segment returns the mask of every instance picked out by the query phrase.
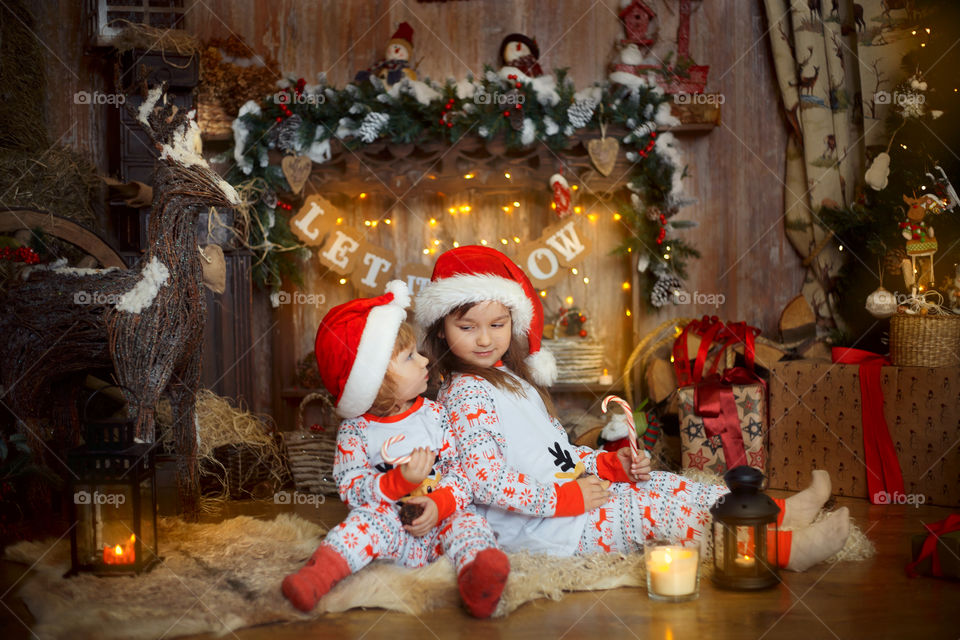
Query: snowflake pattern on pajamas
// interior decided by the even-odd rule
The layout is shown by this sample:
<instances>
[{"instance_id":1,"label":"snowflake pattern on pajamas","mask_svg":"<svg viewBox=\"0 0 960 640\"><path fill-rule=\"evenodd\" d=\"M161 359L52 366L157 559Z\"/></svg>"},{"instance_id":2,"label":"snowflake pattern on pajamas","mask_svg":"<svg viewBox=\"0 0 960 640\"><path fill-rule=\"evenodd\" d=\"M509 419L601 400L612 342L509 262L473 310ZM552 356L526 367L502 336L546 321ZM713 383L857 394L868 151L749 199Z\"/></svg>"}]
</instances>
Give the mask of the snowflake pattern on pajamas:
<instances>
[{"instance_id":1,"label":"snowflake pattern on pajamas","mask_svg":"<svg viewBox=\"0 0 960 640\"><path fill-rule=\"evenodd\" d=\"M613 482L610 489L612 499L605 505L590 512L590 522L580 540L577 555L601 551L630 553L642 549L645 540L659 538L675 540L686 546L698 546L705 551L704 545L709 538L710 507L730 490L725 486L701 484L668 472L652 471L650 480L640 483Z\"/></svg>"},{"instance_id":2,"label":"snowflake pattern on pajamas","mask_svg":"<svg viewBox=\"0 0 960 640\"><path fill-rule=\"evenodd\" d=\"M334 469L340 497L351 509L347 518L327 534L324 542L338 551L347 561L353 573L375 559L391 559L404 566L419 567L435 560L444 553L450 555L458 570L470 562L480 550L496 546L495 536L486 521L471 504L472 497L464 480L454 438L450 437L446 412L440 404L420 397L407 412L396 416L378 417L366 415L342 421L338 430ZM393 470L393 465L385 464L380 453L380 444L400 432L405 439L389 449L392 456L404 455L419 446L428 446L438 454L433 470L434 490L449 489L455 501L454 512L422 537L413 536L403 529L397 506L397 499L383 493L382 478Z\"/></svg>"},{"instance_id":3,"label":"snowflake pattern on pajamas","mask_svg":"<svg viewBox=\"0 0 960 640\"><path fill-rule=\"evenodd\" d=\"M572 461L582 462L587 474L596 474L599 451L570 444L563 427L543 410L539 433L549 433L549 441L534 443L511 455L510 443L517 444L518 432L507 429L535 430L529 423L498 412L497 392L490 382L475 376L455 374L438 395L449 412L452 432L462 456L462 467L477 504L493 507L485 513L498 536L508 529L508 520L535 517L549 520L556 513L557 491L555 485L544 481L551 472L565 470ZM567 554L581 554L597 552L629 552L641 549L645 540L653 538L668 538L699 546L709 539L710 507L729 490L724 486L697 483L667 472L654 471L648 481L640 483L615 482L610 486L611 498L607 504L586 514L586 521L578 540ZM539 396L531 388L525 398L526 403L543 406ZM548 453L537 463L539 447ZM523 544L539 544L530 537Z\"/></svg>"}]
</instances>

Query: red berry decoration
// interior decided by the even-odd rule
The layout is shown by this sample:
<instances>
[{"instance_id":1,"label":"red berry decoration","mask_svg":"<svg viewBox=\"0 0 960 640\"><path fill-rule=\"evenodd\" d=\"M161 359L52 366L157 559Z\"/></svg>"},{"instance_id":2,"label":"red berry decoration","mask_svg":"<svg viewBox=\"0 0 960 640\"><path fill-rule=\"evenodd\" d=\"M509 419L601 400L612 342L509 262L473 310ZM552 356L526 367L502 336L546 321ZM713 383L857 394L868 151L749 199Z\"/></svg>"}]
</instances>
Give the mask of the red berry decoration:
<instances>
[{"instance_id":1,"label":"red berry decoration","mask_svg":"<svg viewBox=\"0 0 960 640\"><path fill-rule=\"evenodd\" d=\"M503 114L504 117L509 117L510 113L509 111L504 111Z\"/></svg>"},{"instance_id":2,"label":"red berry decoration","mask_svg":"<svg viewBox=\"0 0 960 640\"><path fill-rule=\"evenodd\" d=\"M585 329L581 329L579 332L579 336L583 338L585 338L588 334L586 330Z\"/></svg>"}]
</instances>

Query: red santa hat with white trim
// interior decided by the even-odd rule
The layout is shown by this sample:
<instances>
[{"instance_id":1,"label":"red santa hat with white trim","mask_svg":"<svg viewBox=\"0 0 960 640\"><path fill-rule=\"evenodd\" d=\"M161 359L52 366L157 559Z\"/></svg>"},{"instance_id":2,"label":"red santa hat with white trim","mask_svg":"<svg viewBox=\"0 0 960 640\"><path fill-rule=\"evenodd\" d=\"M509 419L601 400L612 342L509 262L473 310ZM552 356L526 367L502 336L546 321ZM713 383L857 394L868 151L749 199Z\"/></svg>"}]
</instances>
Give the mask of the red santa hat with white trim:
<instances>
[{"instance_id":1,"label":"red santa hat with white trim","mask_svg":"<svg viewBox=\"0 0 960 640\"><path fill-rule=\"evenodd\" d=\"M345 418L356 417L368 411L375 401L393 354L400 326L405 320L411 300L406 284L398 279L388 283L385 294L371 298L359 298L332 308L323 318L317 332L315 350L320 375L325 387L335 397L337 414Z\"/></svg>"},{"instance_id":2,"label":"red santa hat with white trim","mask_svg":"<svg viewBox=\"0 0 960 640\"><path fill-rule=\"evenodd\" d=\"M464 304L495 300L510 309L513 335L526 336L529 347L525 361L538 385L550 386L557 378L556 360L541 344L544 320L542 305L535 289L522 269L503 253L485 246L461 246L441 254L435 265L430 283L416 297L415 318L418 324L425 329Z\"/></svg>"}]
</instances>

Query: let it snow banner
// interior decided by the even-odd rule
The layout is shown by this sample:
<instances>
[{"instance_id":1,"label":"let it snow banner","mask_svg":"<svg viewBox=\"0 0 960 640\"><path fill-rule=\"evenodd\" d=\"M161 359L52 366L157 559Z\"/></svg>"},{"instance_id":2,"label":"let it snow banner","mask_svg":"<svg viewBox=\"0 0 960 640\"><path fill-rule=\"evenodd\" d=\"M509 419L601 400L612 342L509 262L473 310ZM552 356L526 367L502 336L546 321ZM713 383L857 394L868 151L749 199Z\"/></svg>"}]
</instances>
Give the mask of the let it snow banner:
<instances>
[{"instance_id":1,"label":"let it snow banner","mask_svg":"<svg viewBox=\"0 0 960 640\"><path fill-rule=\"evenodd\" d=\"M398 270L396 254L366 241L361 230L336 222L343 219L342 213L322 196L314 195L308 198L295 216L290 219L290 229L304 245L317 247L317 259L331 271L347 278L365 295L377 295L385 291L386 284L397 273L407 284L414 296L430 281L431 268L418 263L407 264ZM545 288L558 282L570 267L575 266L591 253L591 245L583 234L579 218L570 217L545 229L540 239L520 245L517 260L536 288Z\"/></svg>"}]
</instances>

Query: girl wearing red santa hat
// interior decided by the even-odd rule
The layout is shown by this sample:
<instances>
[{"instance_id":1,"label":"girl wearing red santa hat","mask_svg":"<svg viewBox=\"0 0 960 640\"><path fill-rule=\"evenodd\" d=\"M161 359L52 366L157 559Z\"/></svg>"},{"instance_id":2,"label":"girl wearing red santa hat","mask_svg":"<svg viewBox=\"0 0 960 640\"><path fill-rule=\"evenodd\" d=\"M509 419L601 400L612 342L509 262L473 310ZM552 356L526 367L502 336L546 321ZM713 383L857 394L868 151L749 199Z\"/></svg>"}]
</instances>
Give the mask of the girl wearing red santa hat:
<instances>
[{"instance_id":1,"label":"girl wearing red santa hat","mask_svg":"<svg viewBox=\"0 0 960 640\"><path fill-rule=\"evenodd\" d=\"M651 470L648 457L633 459L629 446L614 453L573 446L554 415L551 400L545 389L557 377L553 356L541 349L543 314L539 296L522 270L503 254L487 247L463 246L439 256L430 282L417 297L415 315L425 334L424 350L433 362L433 382L441 382L438 400L447 408L465 474L479 509L496 533L499 544L507 551L525 550L560 555L576 555L600 551L629 552L641 549L647 538L671 538L695 546L705 541L704 531L710 520L709 507L728 491L727 487L697 483L673 474ZM780 532L778 565L800 572L842 549L849 532L849 513L844 507L816 524L811 523L831 494L827 472L815 471L812 486L781 503L780 526L799 529Z\"/></svg>"},{"instance_id":2,"label":"girl wearing red santa hat","mask_svg":"<svg viewBox=\"0 0 960 640\"><path fill-rule=\"evenodd\" d=\"M488 617L495 609L509 573L508 557L498 549L490 526L475 511L460 469L455 444L447 432L447 416L442 406L421 396L427 385L427 360L417 352L413 329L404 321L410 300L405 283L392 280L383 296L354 300L329 310L316 333L316 352L320 374L326 388L335 397L338 414L344 418L338 429L334 473L341 499L352 508L346 520L330 531L304 567L283 579L282 592L298 608L307 612L340 580L376 559L391 559L404 566L420 568L444 554L451 556L457 571L459 590L465 607L473 616ZM408 518L396 508L402 498L405 510L423 511Z\"/></svg>"}]
</instances>

